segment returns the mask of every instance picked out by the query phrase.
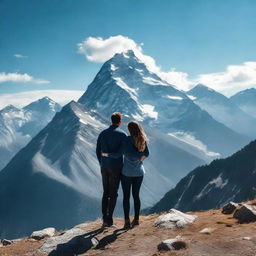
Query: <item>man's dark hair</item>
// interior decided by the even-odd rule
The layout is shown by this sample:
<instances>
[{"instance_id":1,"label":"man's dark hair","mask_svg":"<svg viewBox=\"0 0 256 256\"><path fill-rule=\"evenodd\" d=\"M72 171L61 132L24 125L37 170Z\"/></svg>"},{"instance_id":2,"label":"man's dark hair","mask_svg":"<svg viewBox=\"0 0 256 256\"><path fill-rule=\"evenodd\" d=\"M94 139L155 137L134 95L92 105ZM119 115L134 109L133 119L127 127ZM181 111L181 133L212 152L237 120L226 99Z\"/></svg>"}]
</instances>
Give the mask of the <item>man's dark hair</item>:
<instances>
[{"instance_id":1,"label":"man's dark hair","mask_svg":"<svg viewBox=\"0 0 256 256\"><path fill-rule=\"evenodd\" d=\"M117 112L115 114L114 112L111 116L111 118L112 124L117 125L121 122L122 118L122 117L121 113Z\"/></svg>"}]
</instances>

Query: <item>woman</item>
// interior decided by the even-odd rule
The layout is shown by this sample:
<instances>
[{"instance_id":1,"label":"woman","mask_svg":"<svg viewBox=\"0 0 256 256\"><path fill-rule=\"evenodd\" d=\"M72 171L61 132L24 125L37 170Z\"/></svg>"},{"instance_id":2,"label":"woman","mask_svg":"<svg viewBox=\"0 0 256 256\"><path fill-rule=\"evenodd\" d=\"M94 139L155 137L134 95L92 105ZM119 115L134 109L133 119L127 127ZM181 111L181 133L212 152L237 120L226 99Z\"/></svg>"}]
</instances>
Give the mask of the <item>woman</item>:
<instances>
[{"instance_id":1,"label":"woman","mask_svg":"<svg viewBox=\"0 0 256 256\"><path fill-rule=\"evenodd\" d=\"M124 163L122 171L121 182L122 187L123 191L123 204L125 223L123 227L127 229L134 226L139 225L139 220L140 206L141 206L139 194L145 171L144 169L143 162L144 159L149 156L147 144L148 139L142 127L139 123L135 121L128 122L128 128L130 135L125 140L120 151L117 153L102 153L102 157L110 157L117 158L124 154ZM132 193L134 201L134 212L135 212L133 221L130 223L129 213L130 211L130 195L132 189Z\"/></svg>"}]
</instances>

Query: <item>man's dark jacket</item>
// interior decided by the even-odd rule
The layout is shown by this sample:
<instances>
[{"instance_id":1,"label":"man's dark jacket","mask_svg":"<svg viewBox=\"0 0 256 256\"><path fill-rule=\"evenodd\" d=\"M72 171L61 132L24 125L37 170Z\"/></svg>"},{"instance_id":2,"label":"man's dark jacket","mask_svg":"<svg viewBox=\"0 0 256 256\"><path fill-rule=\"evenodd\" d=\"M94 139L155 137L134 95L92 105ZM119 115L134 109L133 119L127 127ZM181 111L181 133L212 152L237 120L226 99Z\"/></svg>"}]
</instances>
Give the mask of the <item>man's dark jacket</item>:
<instances>
[{"instance_id":1,"label":"man's dark jacket","mask_svg":"<svg viewBox=\"0 0 256 256\"><path fill-rule=\"evenodd\" d=\"M106 168L122 168L123 164L123 155L119 158L102 157L100 153L115 153L119 151L126 137L126 133L120 129L119 129L117 125L111 125L110 127L102 131L98 137L96 151L97 157L101 167Z\"/></svg>"}]
</instances>

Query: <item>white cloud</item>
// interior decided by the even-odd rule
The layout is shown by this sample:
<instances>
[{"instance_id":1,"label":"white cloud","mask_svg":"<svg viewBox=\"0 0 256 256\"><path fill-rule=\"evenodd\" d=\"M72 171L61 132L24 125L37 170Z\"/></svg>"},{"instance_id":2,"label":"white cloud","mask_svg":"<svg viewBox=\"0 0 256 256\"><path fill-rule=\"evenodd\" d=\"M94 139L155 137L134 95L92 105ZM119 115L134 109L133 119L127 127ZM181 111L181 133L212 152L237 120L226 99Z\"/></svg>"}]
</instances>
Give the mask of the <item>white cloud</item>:
<instances>
[{"instance_id":1,"label":"white cloud","mask_svg":"<svg viewBox=\"0 0 256 256\"><path fill-rule=\"evenodd\" d=\"M162 72L161 70L159 76L163 79L167 81L169 84L176 85L177 88L183 90L187 90L191 88L194 84L194 82L188 78L188 73L175 71L175 69L171 69L171 71L167 72Z\"/></svg>"},{"instance_id":2,"label":"white cloud","mask_svg":"<svg viewBox=\"0 0 256 256\"><path fill-rule=\"evenodd\" d=\"M31 76L26 73L22 74L16 73L9 73L1 72L0 75L0 83L7 82L12 82L27 83L44 84L50 83L50 81L45 80L41 79L37 79Z\"/></svg>"},{"instance_id":3,"label":"white cloud","mask_svg":"<svg viewBox=\"0 0 256 256\"><path fill-rule=\"evenodd\" d=\"M239 91L246 89L250 87L256 87L256 62L245 62L240 65L229 65L224 72L220 72L205 74L201 74L196 78L196 82L204 84L220 92L229 96Z\"/></svg>"},{"instance_id":4,"label":"white cloud","mask_svg":"<svg viewBox=\"0 0 256 256\"><path fill-rule=\"evenodd\" d=\"M107 39L104 40L103 38L99 37L89 37L83 41L84 42L78 44L78 53L85 55L88 60L94 62L104 62L109 59L116 53L120 53L128 50L141 51L141 47L133 40L128 38L121 35L117 35L119 36L112 36Z\"/></svg>"},{"instance_id":5,"label":"white cloud","mask_svg":"<svg viewBox=\"0 0 256 256\"><path fill-rule=\"evenodd\" d=\"M138 44L133 40L127 37L120 35L117 36L112 36L106 39L99 37L89 37L82 42L78 44L78 53L85 55L88 60L94 62L104 62L111 58L116 53L120 53L129 50L133 50L136 56L147 65L150 71L154 72L162 79L169 83L176 86L177 88L185 91L191 89L195 84L201 83L214 89L228 96L244 89L256 86L256 62L245 62L240 65L229 65L226 70L222 72L204 74L200 74L193 79L189 78L189 74L185 72L177 71L173 68L166 72L162 70L162 68L156 64L155 60L150 56L144 54L142 49L143 43Z\"/></svg>"},{"instance_id":6,"label":"white cloud","mask_svg":"<svg viewBox=\"0 0 256 256\"><path fill-rule=\"evenodd\" d=\"M188 73L178 72L172 69L168 72L161 71L161 67L157 66L155 60L150 56L144 54L142 49L143 43L138 44L133 40L127 37L120 35L117 36L112 36L106 39L99 37L89 37L82 42L78 44L78 53L85 55L87 59L92 62L98 62L102 63L113 57L115 53L119 53L124 52L128 50L133 50L136 56L142 61L146 64L149 70L159 75L162 79L183 89L188 87L191 83L188 79Z\"/></svg>"},{"instance_id":7,"label":"white cloud","mask_svg":"<svg viewBox=\"0 0 256 256\"><path fill-rule=\"evenodd\" d=\"M84 92L85 91L75 90L36 90L32 91L28 91L16 93L0 94L0 109L4 108L6 106L11 104L17 107L23 107L27 105L33 101L35 101L46 96L57 102L62 105L64 105L72 100L78 100L79 96L80 98Z\"/></svg>"},{"instance_id":8,"label":"white cloud","mask_svg":"<svg viewBox=\"0 0 256 256\"><path fill-rule=\"evenodd\" d=\"M21 54L14 54L14 57L19 58L27 58L29 57Z\"/></svg>"}]
</instances>

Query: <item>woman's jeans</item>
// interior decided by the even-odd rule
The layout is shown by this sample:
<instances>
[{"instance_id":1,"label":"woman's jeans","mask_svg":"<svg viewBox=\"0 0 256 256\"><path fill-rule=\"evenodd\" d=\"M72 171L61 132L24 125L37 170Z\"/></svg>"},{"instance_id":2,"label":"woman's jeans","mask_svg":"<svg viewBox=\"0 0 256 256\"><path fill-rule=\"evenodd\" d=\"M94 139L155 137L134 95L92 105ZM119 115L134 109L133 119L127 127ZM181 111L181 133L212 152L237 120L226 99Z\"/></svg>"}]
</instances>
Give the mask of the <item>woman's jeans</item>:
<instances>
[{"instance_id":1,"label":"woman's jeans","mask_svg":"<svg viewBox=\"0 0 256 256\"><path fill-rule=\"evenodd\" d=\"M130 198L131 188L134 201L134 211L135 213L134 218L138 220L139 219L140 207L141 206L139 194L141 185L143 180L143 176L135 177L130 177L123 175L121 177L121 183L123 191L123 203L124 215L125 219L129 219L130 205Z\"/></svg>"}]
</instances>

